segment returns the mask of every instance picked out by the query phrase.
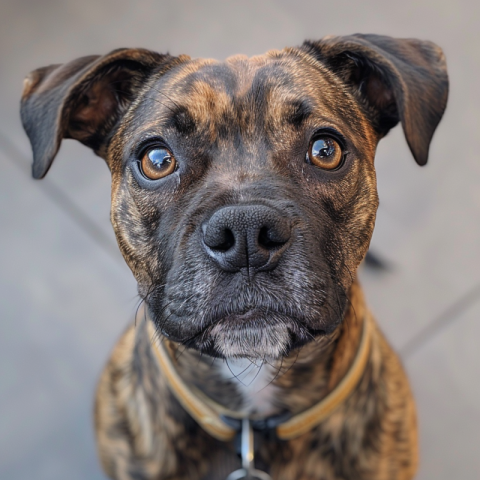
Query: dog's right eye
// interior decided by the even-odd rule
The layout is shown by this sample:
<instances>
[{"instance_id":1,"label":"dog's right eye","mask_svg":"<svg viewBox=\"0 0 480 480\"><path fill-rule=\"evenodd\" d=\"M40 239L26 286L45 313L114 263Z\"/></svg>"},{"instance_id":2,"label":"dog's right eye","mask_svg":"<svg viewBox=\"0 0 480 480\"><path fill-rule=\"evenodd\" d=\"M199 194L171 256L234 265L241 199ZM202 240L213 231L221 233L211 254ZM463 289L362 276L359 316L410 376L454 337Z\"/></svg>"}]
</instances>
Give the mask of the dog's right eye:
<instances>
[{"instance_id":1,"label":"dog's right eye","mask_svg":"<svg viewBox=\"0 0 480 480\"><path fill-rule=\"evenodd\" d=\"M166 177L175 171L176 165L176 161L172 153L165 148L155 147L156 148L151 148L145 152L140 162L140 167L144 176L151 180L157 180Z\"/></svg>"}]
</instances>

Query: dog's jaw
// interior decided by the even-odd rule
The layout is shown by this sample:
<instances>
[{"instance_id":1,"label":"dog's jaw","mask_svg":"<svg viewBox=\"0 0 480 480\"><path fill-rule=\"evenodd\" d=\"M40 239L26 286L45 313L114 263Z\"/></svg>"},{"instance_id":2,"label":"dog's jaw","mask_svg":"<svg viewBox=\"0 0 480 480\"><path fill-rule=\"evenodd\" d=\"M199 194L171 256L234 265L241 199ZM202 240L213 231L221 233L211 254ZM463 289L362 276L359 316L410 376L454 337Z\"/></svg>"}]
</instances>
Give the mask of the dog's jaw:
<instances>
[{"instance_id":1,"label":"dog's jaw","mask_svg":"<svg viewBox=\"0 0 480 480\"><path fill-rule=\"evenodd\" d=\"M173 329L177 334L171 335L172 328L165 328L165 322L162 317L157 317L150 312L149 315L156 325L159 333L170 340L175 341L199 352L215 358L232 359L247 359L255 361L262 361L266 358L277 359L285 358L292 351L321 337L327 336L335 330L343 317L340 313L338 321L325 323L321 315L317 317L294 316L262 308L253 308L244 313L229 313L218 318L201 318L201 316L179 317L172 314L167 314L167 322L172 321L178 326L189 325L194 333L188 330Z\"/></svg>"}]
</instances>

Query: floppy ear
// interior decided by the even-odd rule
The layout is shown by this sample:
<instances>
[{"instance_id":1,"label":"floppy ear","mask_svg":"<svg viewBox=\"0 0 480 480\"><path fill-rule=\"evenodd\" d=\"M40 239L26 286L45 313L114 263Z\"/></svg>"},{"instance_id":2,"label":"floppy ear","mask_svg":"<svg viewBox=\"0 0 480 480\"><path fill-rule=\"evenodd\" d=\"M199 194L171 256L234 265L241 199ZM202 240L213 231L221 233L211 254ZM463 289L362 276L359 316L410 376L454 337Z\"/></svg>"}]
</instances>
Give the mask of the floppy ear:
<instances>
[{"instance_id":1,"label":"floppy ear","mask_svg":"<svg viewBox=\"0 0 480 480\"><path fill-rule=\"evenodd\" d=\"M385 36L356 34L351 36L337 37L326 37L317 42L305 42L302 48L327 65L350 86L363 104L374 127L381 136L386 135L391 128L401 121L406 139L416 162L420 165L426 165L428 158L429 145L435 130L445 110L448 94L448 79L445 60L442 50L433 43L414 39L396 39Z\"/></svg>"},{"instance_id":2,"label":"floppy ear","mask_svg":"<svg viewBox=\"0 0 480 480\"><path fill-rule=\"evenodd\" d=\"M49 66L33 71L25 80L21 106L21 116L23 125L31 143L34 157L32 172L35 179L44 177L58 152L62 138L73 138L90 147L100 156L105 154L106 147L116 124L128 107L146 78L154 72L161 72L182 61L180 57L172 57L141 49L118 49L104 56L90 56L80 58L66 64Z\"/></svg>"}]
</instances>

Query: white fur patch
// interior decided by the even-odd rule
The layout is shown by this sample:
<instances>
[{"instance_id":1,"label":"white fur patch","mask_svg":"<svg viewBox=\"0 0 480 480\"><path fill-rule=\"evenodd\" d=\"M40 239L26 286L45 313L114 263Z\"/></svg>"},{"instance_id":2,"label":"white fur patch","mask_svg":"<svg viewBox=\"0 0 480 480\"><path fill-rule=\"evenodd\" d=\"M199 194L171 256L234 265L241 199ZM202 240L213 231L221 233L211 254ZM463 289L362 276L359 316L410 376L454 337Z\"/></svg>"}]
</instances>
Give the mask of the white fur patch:
<instances>
[{"instance_id":1,"label":"white fur patch","mask_svg":"<svg viewBox=\"0 0 480 480\"><path fill-rule=\"evenodd\" d=\"M273 402L277 388L272 384L272 380L275 378L276 372L270 365L259 360L254 363L247 359L241 358L237 359L229 359L217 364L220 373L224 379L233 382L242 397L244 407L241 412L249 415L257 414L263 417L269 416L278 413Z\"/></svg>"}]
</instances>

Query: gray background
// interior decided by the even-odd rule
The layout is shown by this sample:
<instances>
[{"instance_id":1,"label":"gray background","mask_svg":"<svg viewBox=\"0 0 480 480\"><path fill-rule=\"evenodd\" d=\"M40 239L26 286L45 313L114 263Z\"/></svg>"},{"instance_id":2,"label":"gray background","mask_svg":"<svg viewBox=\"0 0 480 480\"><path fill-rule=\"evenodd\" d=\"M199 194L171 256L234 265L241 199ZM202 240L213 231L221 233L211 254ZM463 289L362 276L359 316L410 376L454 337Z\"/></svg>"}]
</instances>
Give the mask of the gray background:
<instances>
[{"instance_id":1,"label":"gray background","mask_svg":"<svg viewBox=\"0 0 480 480\"><path fill-rule=\"evenodd\" d=\"M434 138L428 167L416 167L398 127L380 145L376 159L381 203L372 247L391 266L387 272L362 271L360 275L371 307L392 344L402 354L418 403L421 438L421 466L418 479L480 479L480 377L478 340L480 336L480 225L479 98L480 48L479 37L480 3L475 1L407 0L393 2L366 0L360 2L247 0L242 2L220 1L112 1L0 0L0 479L103 479L95 454L91 414L95 383L111 347L133 315L137 302L135 282L117 250L109 219L110 174L102 161L81 145L66 140L46 180L34 182L29 175L31 150L19 123L18 105L23 77L32 69L52 63L66 62L80 55L104 53L121 46L144 47L163 52L221 58L240 52L251 55L331 34L374 33L434 40L445 49L450 72L451 88L448 110Z\"/></svg>"}]
</instances>

